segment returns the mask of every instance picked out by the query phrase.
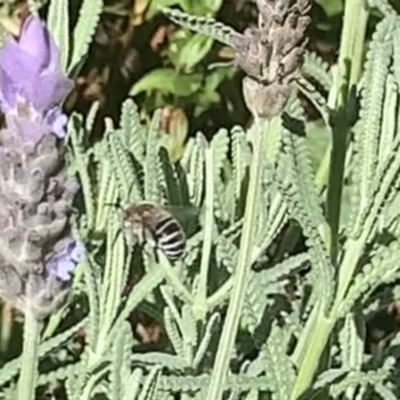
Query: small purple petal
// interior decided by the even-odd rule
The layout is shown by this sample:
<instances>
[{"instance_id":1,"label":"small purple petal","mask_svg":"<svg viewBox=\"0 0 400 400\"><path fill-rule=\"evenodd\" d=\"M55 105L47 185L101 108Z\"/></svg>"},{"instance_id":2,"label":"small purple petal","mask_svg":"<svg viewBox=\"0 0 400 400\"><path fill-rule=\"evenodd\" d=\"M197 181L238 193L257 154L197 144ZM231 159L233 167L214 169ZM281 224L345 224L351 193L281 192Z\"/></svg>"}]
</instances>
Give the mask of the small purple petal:
<instances>
[{"instance_id":1,"label":"small purple petal","mask_svg":"<svg viewBox=\"0 0 400 400\"><path fill-rule=\"evenodd\" d=\"M58 137L61 138L65 137L66 133L66 128L68 120L67 115L63 114L61 109L60 108L56 106L51 109L51 110L47 112L44 118L46 123L50 128L53 133Z\"/></svg>"},{"instance_id":2,"label":"small purple petal","mask_svg":"<svg viewBox=\"0 0 400 400\"><path fill-rule=\"evenodd\" d=\"M72 278L72 274L76 265L77 264L72 261L68 260L60 260L57 265L57 269L58 270L54 271L56 276L61 280L64 281L68 281Z\"/></svg>"},{"instance_id":3,"label":"small purple petal","mask_svg":"<svg viewBox=\"0 0 400 400\"><path fill-rule=\"evenodd\" d=\"M63 75L59 65L59 52L53 39L39 18L31 16L24 22L19 40L12 38L2 47L0 54L0 85L1 91L0 104L4 112L15 106L17 95L24 98L33 105L36 110L43 115L50 110L61 103L64 98L73 88L73 82ZM60 126L56 126L57 134L60 134Z\"/></svg>"},{"instance_id":4,"label":"small purple petal","mask_svg":"<svg viewBox=\"0 0 400 400\"><path fill-rule=\"evenodd\" d=\"M52 259L47 263L47 267L49 274L57 278L62 281L66 282L70 280L73 272L77 264L81 261L85 254L85 250L82 244L74 241L70 241L61 252L52 257Z\"/></svg>"},{"instance_id":5,"label":"small purple petal","mask_svg":"<svg viewBox=\"0 0 400 400\"><path fill-rule=\"evenodd\" d=\"M60 73L55 73L52 72L33 77L34 80L30 88L30 92L26 91L27 97L32 103L38 111L45 112L54 107L60 104L67 95L74 87L72 81L66 78Z\"/></svg>"},{"instance_id":6,"label":"small purple petal","mask_svg":"<svg viewBox=\"0 0 400 400\"><path fill-rule=\"evenodd\" d=\"M40 61L41 59L41 68L43 69L51 66L54 68L58 63L58 53L54 42L40 19L30 16L25 21L23 25L19 40L19 45L23 51L30 54Z\"/></svg>"},{"instance_id":7,"label":"small purple petal","mask_svg":"<svg viewBox=\"0 0 400 400\"><path fill-rule=\"evenodd\" d=\"M19 90L25 89L29 92L32 91L31 87L34 83L32 80L39 76L43 71L41 68L41 60L22 50L18 45L18 43L11 41L4 45L0 54L0 66L3 74L7 74L9 78Z\"/></svg>"},{"instance_id":8,"label":"small purple petal","mask_svg":"<svg viewBox=\"0 0 400 400\"><path fill-rule=\"evenodd\" d=\"M0 64L0 106L3 111L6 112L12 107L12 105L16 103L17 96L16 94L18 90L13 81L7 73L2 69Z\"/></svg>"}]
</instances>

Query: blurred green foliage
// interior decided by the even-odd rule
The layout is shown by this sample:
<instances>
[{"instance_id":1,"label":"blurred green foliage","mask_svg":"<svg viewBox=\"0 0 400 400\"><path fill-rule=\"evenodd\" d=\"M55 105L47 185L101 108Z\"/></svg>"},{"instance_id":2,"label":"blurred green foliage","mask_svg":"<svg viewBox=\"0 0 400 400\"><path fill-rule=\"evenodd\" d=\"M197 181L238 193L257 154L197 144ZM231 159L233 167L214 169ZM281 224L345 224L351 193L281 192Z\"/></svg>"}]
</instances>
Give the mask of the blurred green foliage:
<instances>
[{"instance_id":1,"label":"blurred green foliage","mask_svg":"<svg viewBox=\"0 0 400 400\"><path fill-rule=\"evenodd\" d=\"M231 62L226 66L211 68L218 57L217 50L224 50L210 38L172 25L167 22L168 37L166 46L159 51L162 62L162 67L156 68L148 72L132 86L130 92L132 96L142 95L141 99L145 108L150 114L156 109L161 107L170 106L174 109L188 110L189 106L192 106L192 116L198 117L212 107L221 103L222 99L218 90L222 82L226 79L232 79L235 72ZM140 5L146 10L144 14L144 21L153 18L161 7L177 5L190 14L215 17L222 4L222 0L190 1L158 0L154 1L144 0ZM147 3L147 7L143 7L143 3Z\"/></svg>"},{"instance_id":2,"label":"blurred green foliage","mask_svg":"<svg viewBox=\"0 0 400 400\"><path fill-rule=\"evenodd\" d=\"M337 15L343 13L343 0L316 0L316 3L322 7L325 13L328 17Z\"/></svg>"}]
</instances>

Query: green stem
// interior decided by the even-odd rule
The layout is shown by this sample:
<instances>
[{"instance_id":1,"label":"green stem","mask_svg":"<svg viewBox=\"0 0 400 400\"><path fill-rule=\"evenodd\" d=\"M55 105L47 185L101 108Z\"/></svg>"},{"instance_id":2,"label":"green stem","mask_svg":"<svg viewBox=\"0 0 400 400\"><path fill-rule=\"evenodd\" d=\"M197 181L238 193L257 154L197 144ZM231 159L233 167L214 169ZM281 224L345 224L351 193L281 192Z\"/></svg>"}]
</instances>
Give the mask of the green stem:
<instances>
[{"instance_id":1,"label":"green stem","mask_svg":"<svg viewBox=\"0 0 400 400\"><path fill-rule=\"evenodd\" d=\"M340 226L340 213L345 159L347 144L347 133L350 121L348 120L349 102L350 96L360 78L362 66L365 35L368 13L363 0L353 0L345 2L344 20L336 80L329 97L336 123L333 127L333 143L320 166L320 170L316 177L317 185L321 188L325 180L324 176L328 171L327 167L329 164L329 177L327 201L328 219L331 229L330 243L332 259L336 263L338 238ZM324 350L335 323L335 311L337 302L344 294L348 286L349 276L343 277L331 315L327 317L320 306L314 310L312 320L303 331L294 354L294 360L298 368L298 374L291 396L291 400L299 398L311 385L318 368ZM343 260L340 270L347 269L354 271L357 251L353 252L349 249ZM343 118L342 122L338 121L339 112Z\"/></svg>"},{"instance_id":2,"label":"green stem","mask_svg":"<svg viewBox=\"0 0 400 400\"><path fill-rule=\"evenodd\" d=\"M327 201L327 211L329 224L331 228L331 253L333 262L336 262L338 238L340 226L340 220L341 202L344 172L344 168L347 144L347 134L350 128L349 111L351 111L351 96L354 92L361 75L363 59L363 53L365 36L368 18L368 11L365 7L364 0L353 0L345 2L344 19L340 50L339 52L337 86L331 89L336 94L331 101L334 102L333 124L333 143L331 151L329 178Z\"/></svg>"},{"instance_id":3,"label":"green stem","mask_svg":"<svg viewBox=\"0 0 400 400\"><path fill-rule=\"evenodd\" d=\"M345 251L342 262L341 262L338 275L338 286L334 303L332 308L331 315L334 316L340 304L344 299L347 291L353 278L354 272L361 257L369 236L371 234L377 213L377 208L380 208L378 203L371 212L369 216L364 223L361 235L356 239L349 238L346 243L345 247Z\"/></svg>"},{"instance_id":4,"label":"green stem","mask_svg":"<svg viewBox=\"0 0 400 400\"><path fill-rule=\"evenodd\" d=\"M346 251L340 267L340 277L336 297L329 318L325 316L323 308L316 306L310 316L305 327L304 327L297 346L292 357L293 361L298 367L299 372L293 390L291 398L293 400L297 399L310 385L320 362L321 356L337 318L337 311L344 298L352 277L365 244L367 233L366 233L356 240L350 240L346 247ZM369 232L370 224L367 223L366 232Z\"/></svg>"},{"instance_id":5,"label":"green stem","mask_svg":"<svg viewBox=\"0 0 400 400\"><path fill-rule=\"evenodd\" d=\"M363 4L364 0L356 0L346 2L345 7L343 28L337 69L332 67L334 75L334 84L329 95L328 105L330 109L336 110L342 106L347 102L349 91L356 86L360 79L362 71L365 35L368 18L368 12ZM329 171L331 146L326 151L315 178L317 188L321 191L327 182Z\"/></svg>"},{"instance_id":6,"label":"green stem","mask_svg":"<svg viewBox=\"0 0 400 400\"><path fill-rule=\"evenodd\" d=\"M1 310L2 321L1 322L1 330L0 353L6 354L8 350L12 336L13 330L13 313L12 306L8 303L3 303Z\"/></svg>"},{"instance_id":7,"label":"green stem","mask_svg":"<svg viewBox=\"0 0 400 400\"><path fill-rule=\"evenodd\" d=\"M331 145L329 145L326 150L321 162L320 163L316 172L314 180L315 186L318 192L322 193L327 184L327 180L329 175L330 157L331 149L332 149Z\"/></svg>"},{"instance_id":8,"label":"green stem","mask_svg":"<svg viewBox=\"0 0 400 400\"><path fill-rule=\"evenodd\" d=\"M305 351L298 366L299 371L292 392L290 399L295 400L299 398L310 386L313 378L318 367L321 357L329 338L333 325L333 321L325 317L324 314L323 307L316 306L315 313L315 318L311 318L314 323L311 329L306 329L308 334L307 340L308 346L302 346Z\"/></svg>"},{"instance_id":9,"label":"green stem","mask_svg":"<svg viewBox=\"0 0 400 400\"><path fill-rule=\"evenodd\" d=\"M337 109L346 104L351 90L357 85L361 76L363 61L364 44L368 18L369 14L366 8L364 0L354 0L345 3L343 28L339 53L336 87L332 88L336 95L336 97L330 100L334 102L333 106Z\"/></svg>"},{"instance_id":10,"label":"green stem","mask_svg":"<svg viewBox=\"0 0 400 400\"><path fill-rule=\"evenodd\" d=\"M254 244L255 227L260 195L260 185L262 174L264 147L264 141L269 129L270 121L266 121L264 130L264 121L256 119L256 131L253 137L253 156L250 171L249 185L247 195L244 221L237 267L235 271L234 280L230 302L228 307L226 319L223 328L210 383L207 394L206 399L221 400L224 391L224 387L229 367L230 357L233 347L244 301L251 264L251 257Z\"/></svg>"},{"instance_id":11,"label":"green stem","mask_svg":"<svg viewBox=\"0 0 400 400\"><path fill-rule=\"evenodd\" d=\"M338 248L338 241L340 226L341 203L343 183L344 173L344 168L347 145L347 134L350 128L345 110L342 109L337 111L334 117L332 131L332 139L333 143L331 151L329 175L329 180L327 198L327 216L330 227L330 240L328 244L331 251L332 262L336 263Z\"/></svg>"},{"instance_id":12,"label":"green stem","mask_svg":"<svg viewBox=\"0 0 400 400\"><path fill-rule=\"evenodd\" d=\"M25 314L24 329L24 336L23 351L21 363L21 372L18 384L18 400L35 400L35 391L38 372L38 350L40 338L41 323L35 318L32 312L28 309Z\"/></svg>"}]
</instances>

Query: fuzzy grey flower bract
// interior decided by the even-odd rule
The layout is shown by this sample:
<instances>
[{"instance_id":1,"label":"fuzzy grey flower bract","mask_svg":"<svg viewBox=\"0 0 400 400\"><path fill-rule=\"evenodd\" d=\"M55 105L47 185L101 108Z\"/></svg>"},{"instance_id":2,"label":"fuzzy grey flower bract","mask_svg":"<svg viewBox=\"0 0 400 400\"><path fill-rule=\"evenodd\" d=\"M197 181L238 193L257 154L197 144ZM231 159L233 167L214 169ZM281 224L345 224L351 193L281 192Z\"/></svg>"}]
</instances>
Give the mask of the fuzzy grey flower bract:
<instances>
[{"instance_id":1,"label":"fuzzy grey flower bract","mask_svg":"<svg viewBox=\"0 0 400 400\"><path fill-rule=\"evenodd\" d=\"M257 0L257 5L260 13L259 15L258 28L248 28L243 35L234 35L233 41L236 52L235 58L237 63L247 74L243 87L245 101L250 110L257 115L269 118L280 114L290 94L290 83L295 77L307 41L305 32L310 22L309 11L312 3L308 0Z\"/></svg>"},{"instance_id":2,"label":"fuzzy grey flower bract","mask_svg":"<svg viewBox=\"0 0 400 400\"><path fill-rule=\"evenodd\" d=\"M19 39L10 39L0 52L0 106L5 115L6 126L0 132L0 295L23 311L29 310L38 318L44 318L63 301L68 291L74 269L82 257L84 251L81 244L75 242L71 235L71 215L73 198L79 187L75 179L68 177L65 170L65 146L62 140L67 119L62 113L60 103L72 86L71 82L62 74L58 64L58 51L51 36L38 18L29 17L23 25Z\"/></svg>"},{"instance_id":3,"label":"fuzzy grey flower bract","mask_svg":"<svg viewBox=\"0 0 400 400\"><path fill-rule=\"evenodd\" d=\"M72 82L62 74L59 64L59 52L53 39L39 18L31 16L24 21L19 39L10 38L1 50L0 59L0 84L1 90L0 103L3 111L7 111L14 107L21 98L29 102L32 106L44 119L52 129L53 133L63 137L64 129L60 129L60 123L66 123L66 118L62 114L59 106L64 97L70 92L73 86Z\"/></svg>"}]
</instances>

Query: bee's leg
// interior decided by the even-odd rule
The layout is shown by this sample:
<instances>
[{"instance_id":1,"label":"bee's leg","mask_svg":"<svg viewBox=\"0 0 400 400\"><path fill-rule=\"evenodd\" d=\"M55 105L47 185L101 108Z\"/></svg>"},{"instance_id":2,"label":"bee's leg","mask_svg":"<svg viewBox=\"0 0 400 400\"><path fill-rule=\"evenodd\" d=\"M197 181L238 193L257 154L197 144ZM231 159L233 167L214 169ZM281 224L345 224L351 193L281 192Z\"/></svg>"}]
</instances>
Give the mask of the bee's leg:
<instances>
[{"instance_id":1,"label":"bee's leg","mask_svg":"<svg viewBox=\"0 0 400 400\"><path fill-rule=\"evenodd\" d=\"M136 243L138 246L140 251L143 253L149 254L149 253L147 249L147 242L146 238L145 231L142 226L142 228L137 237L137 243Z\"/></svg>"},{"instance_id":2,"label":"bee's leg","mask_svg":"<svg viewBox=\"0 0 400 400\"><path fill-rule=\"evenodd\" d=\"M154 247L153 249L154 253L154 257L157 264L158 263L160 262L157 250L157 247Z\"/></svg>"},{"instance_id":3,"label":"bee's leg","mask_svg":"<svg viewBox=\"0 0 400 400\"><path fill-rule=\"evenodd\" d=\"M142 247L143 254L144 253L151 258L154 258L158 264L158 256L156 251L155 250L154 246L152 246L150 242L146 241L147 242L143 242L141 247Z\"/></svg>"},{"instance_id":4,"label":"bee's leg","mask_svg":"<svg viewBox=\"0 0 400 400\"><path fill-rule=\"evenodd\" d=\"M157 238L153 231L149 231L148 234L147 239L149 251L151 251L156 263L159 263L159 259L157 251L158 250L157 239Z\"/></svg>"}]
</instances>

